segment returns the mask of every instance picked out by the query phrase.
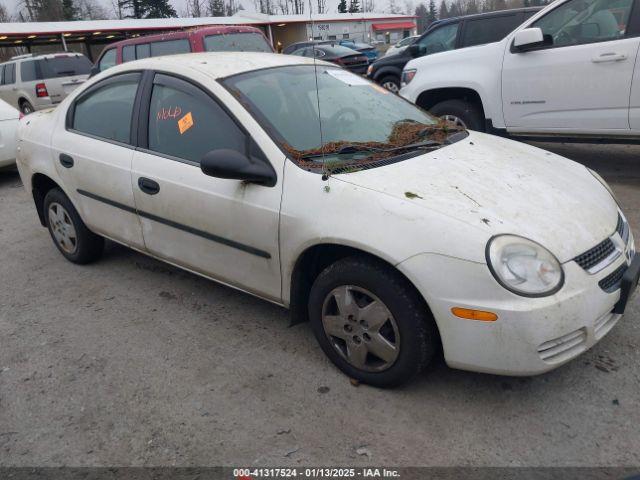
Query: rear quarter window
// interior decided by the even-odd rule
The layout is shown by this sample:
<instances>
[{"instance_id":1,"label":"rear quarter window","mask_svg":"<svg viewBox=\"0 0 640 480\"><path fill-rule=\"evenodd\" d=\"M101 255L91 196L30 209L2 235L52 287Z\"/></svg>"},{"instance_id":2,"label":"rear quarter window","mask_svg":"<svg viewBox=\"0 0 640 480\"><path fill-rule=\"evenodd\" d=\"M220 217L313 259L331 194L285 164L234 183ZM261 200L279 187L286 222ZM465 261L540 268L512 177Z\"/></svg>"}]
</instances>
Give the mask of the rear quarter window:
<instances>
[{"instance_id":1,"label":"rear quarter window","mask_svg":"<svg viewBox=\"0 0 640 480\"><path fill-rule=\"evenodd\" d=\"M501 40L521 23L521 17L515 13L508 15L503 15L487 18L482 18L466 21L463 34L462 47L466 47L496 42Z\"/></svg>"},{"instance_id":2,"label":"rear quarter window","mask_svg":"<svg viewBox=\"0 0 640 480\"><path fill-rule=\"evenodd\" d=\"M38 62L43 79L81 75L89 75L92 65L90 61L85 56L59 56L61 57L46 58L38 61Z\"/></svg>"},{"instance_id":3,"label":"rear quarter window","mask_svg":"<svg viewBox=\"0 0 640 480\"><path fill-rule=\"evenodd\" d=\"M243 32L241 33L214 35L208 36L204 38L204 47L206 51L236 51L259 52L267 52L271 53L273 50L262 35L258 33Z\"/></svg>"},{"instance_id":4,"label":"rear quarter window","mask_svg":"<svg viewBox=\"0 0 640 480\"><path fill-rule=\"evenodd\" d=\"M158 56L187 53L191 52L190 44L188 39L179 39L177 40L171 40L158 42L154 42L150 44L151 52L151 56L155 57Z\"/></svg>"}]
</instances>

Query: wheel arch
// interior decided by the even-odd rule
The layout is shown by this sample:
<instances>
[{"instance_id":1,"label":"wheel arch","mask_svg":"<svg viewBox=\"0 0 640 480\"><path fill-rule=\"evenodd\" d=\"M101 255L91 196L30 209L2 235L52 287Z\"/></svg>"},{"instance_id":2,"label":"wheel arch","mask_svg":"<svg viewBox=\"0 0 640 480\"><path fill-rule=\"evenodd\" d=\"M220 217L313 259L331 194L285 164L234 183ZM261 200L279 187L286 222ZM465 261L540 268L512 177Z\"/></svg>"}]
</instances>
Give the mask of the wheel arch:
<instances>
[{"instance_id":1,"label":"wheel arch","mask_svg":"<svg viewBox=\"0 0 640 480\"><path fill-rule=\"evenodd\" d=\"M416 105L417 105L425 110L429 110L438 103L448 100L462 100L473 103L479 107L485 119L487 118L484 102L479 92L473 88L463 87L445 87L423 91L416 99Z\"/></svg>"},{"instance_id":2,"label":"wheel arch","mask_svg":"<svg viewBox=\"0 0 640 480\"><path fill-rule=\"evenodd\" d=\"M402 70L396 67L391 66L382 67L374 73L374 80L377 82L386 76L390 76L390 75L398 77L399 82L401 78Z\"/></svg>"},{"instance_id":3,"label":"wheel arch","mask_svg":"<svg viewBox=\"0 0 640 480\"><path fill-rule=\"evenodd\" d=\"M39 219L42 226L46 226L44 211L44 199L46 195L51 189L58 188L64 192L63 188L51 178L45 174L37 172L33 174L31 179L32 193Z\"/></svg>"},{"instance_id":4,"label":"wheel arch","mask_svg":"<svg viewBox=\"0 0 640 480\"><path fill-rule=\"evenodd\" d=\"M310 246L300 253L296 260L291 274L289 288L290 294L289 305L292 325L308 322L308 301L311 288L318 275L329 265L343 258L356 256L384 264L398 273L415 292L429 313L433 316L427 301L410 279L392 263L377 255L357 247L336 243L323 243Z\"/></svg>"}]
</instances>

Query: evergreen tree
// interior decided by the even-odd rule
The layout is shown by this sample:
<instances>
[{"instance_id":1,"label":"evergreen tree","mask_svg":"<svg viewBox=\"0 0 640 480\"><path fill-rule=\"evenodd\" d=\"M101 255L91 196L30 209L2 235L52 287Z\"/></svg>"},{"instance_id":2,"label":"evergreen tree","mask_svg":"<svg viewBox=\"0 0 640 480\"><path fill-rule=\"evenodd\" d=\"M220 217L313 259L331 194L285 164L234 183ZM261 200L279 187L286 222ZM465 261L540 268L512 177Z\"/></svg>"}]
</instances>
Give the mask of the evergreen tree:
<instances>
[{"instance_id":1,"label":"evergreen tree","mask_svg":"<svg viewBox=\"0 0 640 480\"><path fill-rule=\"evenodd\" d=\"M74 4L73 0L62 0L62 12L63 20L67 21L71 21L78 20L78 10Z\"/></svg>"},{"instance_id":2,"label":"evergreen tree","mask_svg":"<svg viewBox=\"0 0 640 480\"><path fill-rule=\"evenodd\" d=\"M427 8L423 3L419 3L415 9L414 14L416 17L417 29L417 33L420 34L425 31L429 23L428 18L428 12Z\"/></svg>"},{"instance_id":3,"label":"evergreen tree","mask_svg":"<svg viewBox=\"0 0 640 480\"><path fill-rule=\"evenodd\" d=\"M350 0L348 11L350 13L356 13L360 12L360 5L359 0Z\"/></svg>"},{"instance_id":4,"label":"evergreen tree","mask_svg":"<svg viewBox=\"0 0 640 480\"><path fill-rule=\"evenodd\" d=\"M446 0L442 0L439 10L439 19L445 19L449 17L449 15Z\"/></svg>"},{"instance_id":5,"label":"evergreen tree","mask_svg":"<svg viewBox=\"0 0 640 480\"><path fill-rule=\"evenodd\" d=\"M224 0L209 0L209 15L214 17L218 17L225 16L225 5Z\"/></svg>"},{"instance_id":6,"label":"evergreen tree","mask_svg":"<svg viewBox=\"0 0 640 480\"><path fill-rule=\"evenodd\" d=\"M427 14L427 18L428 24L427 26L432 23L438 19L438 14L435 3L435 0L430 0Z\"/></svg>"},{"instance_id":7,"label":"evergreen tree","mask_svg":"<svg viewBox=\"0 0 640 480\"><path fill-rule=\"evenodd\" d=\"M341 13L346 13L347 11L347 4L346 0L340 0L339 4L338 5L338 12Z\"/></svg>"},{"instance_id":8,"label":"evergreen tree","mask_svg":"<svg viewBox=\"0 0 640 480\"><path fill-rule=\"evenodd\" d=\"M146 18L174 18L178 16L175 10L171 5L168 0L145 0L147 8Z\"/></svg>"}]
</instances>

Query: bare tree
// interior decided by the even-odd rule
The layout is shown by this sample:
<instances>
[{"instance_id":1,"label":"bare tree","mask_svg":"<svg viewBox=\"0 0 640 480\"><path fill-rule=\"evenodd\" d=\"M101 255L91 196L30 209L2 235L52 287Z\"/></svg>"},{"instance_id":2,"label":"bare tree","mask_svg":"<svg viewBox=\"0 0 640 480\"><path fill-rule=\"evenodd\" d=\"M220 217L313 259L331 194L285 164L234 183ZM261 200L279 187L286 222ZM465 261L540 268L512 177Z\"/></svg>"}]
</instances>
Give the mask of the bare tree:
<instances>
[{"instance_id":1,"label":"bare tree","mask_svg":"<svg viewBox=\"0 0 640 480\"><path fill-rule=\"evenodd\" d=\"M326 0L317 0L317 13L322 14L322 13L326 13Z\"/></svg>"}]
</instances>

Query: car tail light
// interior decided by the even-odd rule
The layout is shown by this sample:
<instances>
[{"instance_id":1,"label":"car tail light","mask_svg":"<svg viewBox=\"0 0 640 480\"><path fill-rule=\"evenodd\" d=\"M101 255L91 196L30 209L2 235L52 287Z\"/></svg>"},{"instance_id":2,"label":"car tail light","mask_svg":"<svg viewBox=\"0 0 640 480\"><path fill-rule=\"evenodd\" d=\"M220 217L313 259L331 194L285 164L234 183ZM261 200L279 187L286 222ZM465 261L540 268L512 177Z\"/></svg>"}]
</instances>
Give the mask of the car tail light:
<instances>
[{"instance_id":1,"label":"car tail light","mask_svg":"<svg viewBox=\"0 0 640 480\"><path fill-rule=\"evenodd\" d=\"M48 92L45 83L39 83L35 85L36 92L36 96L39 97L46 97L48 96Z\"/></svg>"},{"instance_id":2,"label":"car tail light","mask_svg":"<svg viewBox=\"0 0 640 480\"><path fill-rule=\"evenodd\" d=\"M337 58L333 61L335 61L335 63L342 65L346 64L345 63L342 58Z\"/></svg>"}]
</instances>

